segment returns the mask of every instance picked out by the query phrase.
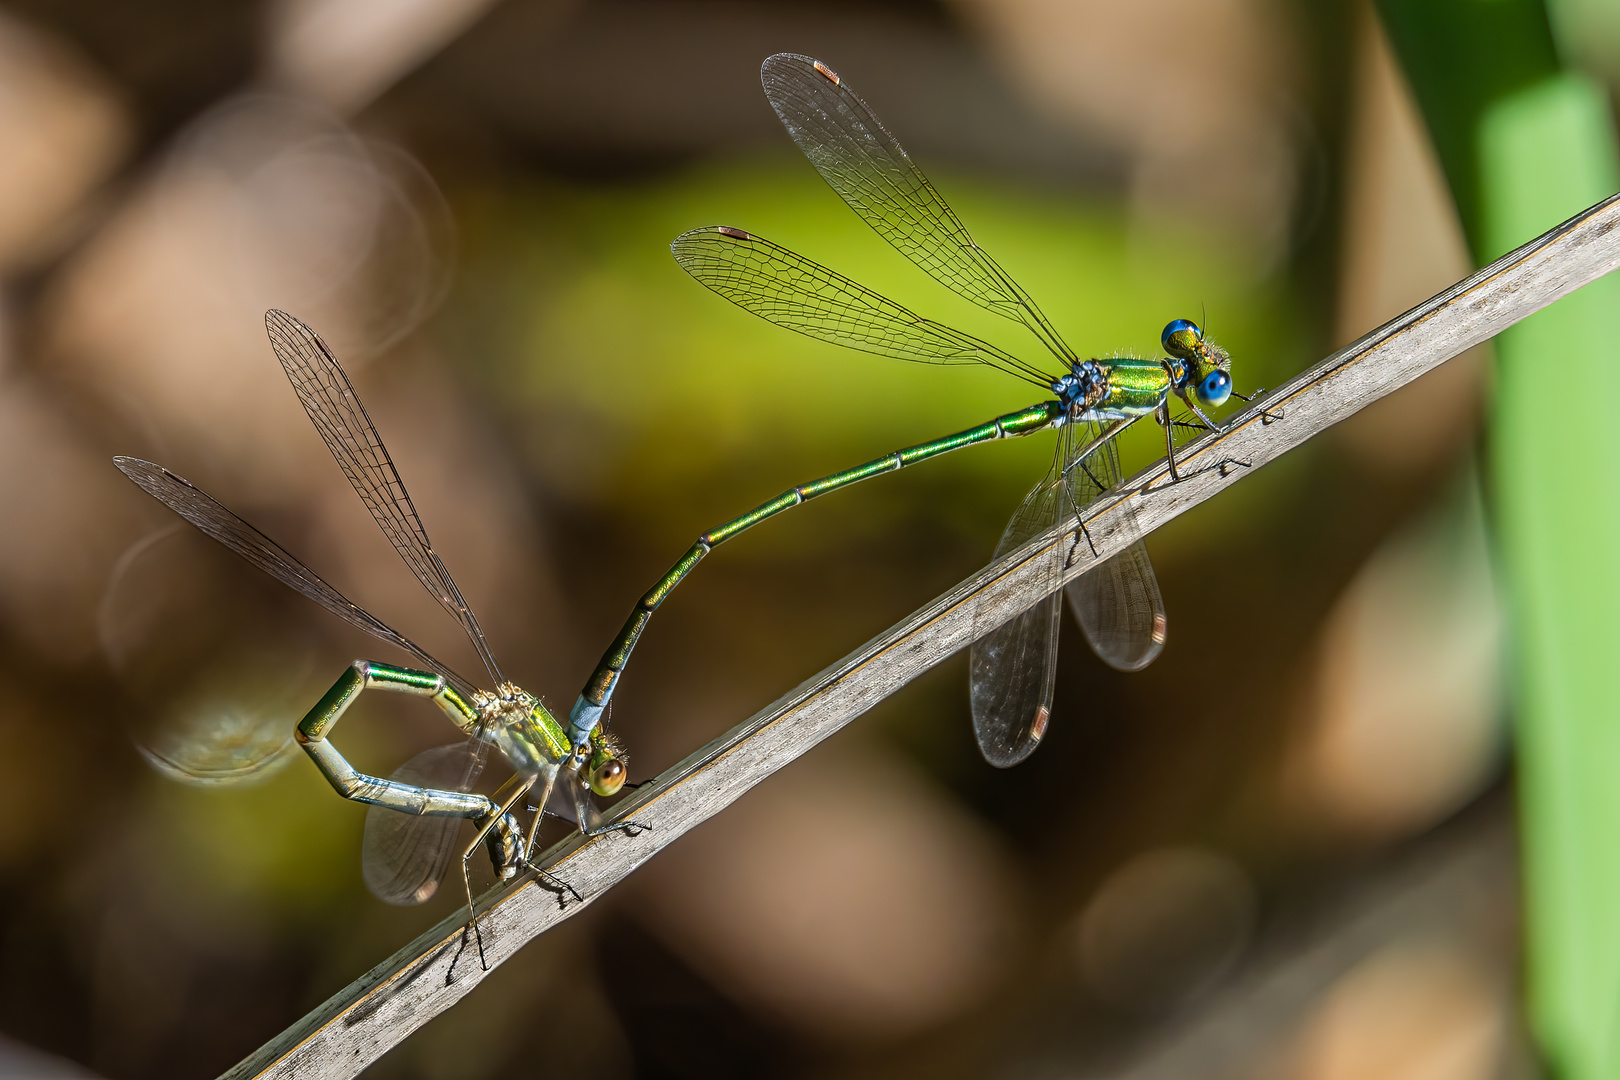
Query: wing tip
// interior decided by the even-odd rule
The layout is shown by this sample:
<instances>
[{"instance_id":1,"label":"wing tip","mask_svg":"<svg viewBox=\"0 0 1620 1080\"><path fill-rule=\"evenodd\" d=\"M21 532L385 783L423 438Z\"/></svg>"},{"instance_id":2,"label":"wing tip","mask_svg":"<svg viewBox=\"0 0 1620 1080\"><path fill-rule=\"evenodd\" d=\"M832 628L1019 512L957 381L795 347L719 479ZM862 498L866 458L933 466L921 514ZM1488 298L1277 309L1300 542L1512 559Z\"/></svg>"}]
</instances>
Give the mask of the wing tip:
<instances>
[{"instance_id":1,"label":"wing tip","mask_svg":"<svg viewBox=\"0 0 1620 1080\"><path fill-rule=\"evenodd\" d=\"M312 351L333 364L337 363L335 355L320 334L299 318L279 309L267 309L265 316L265 327L273 349L289 378L293 378L292 364L296 362L307 363Z\"/></svg>"},{"instance_id":2,"label":"wing tip","mask_svg":"<svg viewBox=\"0 0 1620 1080\"><path fill-rule=\"evenodd\" d=\"M769 96L769 80L775 69L793 67L808 68L836 86L842 86L841 78L832 68L816 58L803 54L788 52L779 52L769 56L762 62L760 72L761 81Z\"/></svg>"},{"instance_id":3,"label":"wing tip","mask_svg":"<svg viewBox=\"0 0 1620 1080\"><path fill-rule=\"evenodd\" d=\"M286 340L295 336L302 336L320 342L320 337L309 325L290 313L280 309L272 308L266 310L264 320L266 330L273 341Z\"/></svg>"},{"instance_id":4,"label":"wing tip","mask_svg":"<svg viewBox=\"0 0 1620 1080\"><path fill-rule=\"evenodd\" d=\"M770 54L761 64L761 71L762 79L770 69L797 65L811 67L822 70L825 66L813 57L789 51L783 51Z\"/></svg>"},{"instance_id":5,"label":"wing tip","mask_svg":"<svg viewBox=\"0 0 1620 1080\"><path fill-rule=\"evenodd\" d=\"M303 324L288 312L280 309L271 308L266 310L264 317L265 329L274 341L279 335L284 336L291 332L296 332Z\"/></svg>"},{"instance_id":6,"label":"wing tip","mask_svg":"<svg viewBox=\"0 0 1620 1080\"><path fill-rule=\"evenodd\" d=\"M720 237L752 242L759 238L741 229L729 226L706 226L688 230L678 235L670 244L671 253L679 260L688 245Z\"/></svg>"},{"instance_id":7,"label":"wing tip","mask_svg":"<svg viewBox=\"0 0 1620 1080\"><path fill-rule=\"evenodd\" d=\"M137 474L148 474L153 471L165 472L168 471L153 463L136 457L125 455L115 455L112 460L116 468L130 478L135 479Z\"/></svg>"},{"instance_id":8,"label":"wing tip","mask_svg":"<svg viewBox=\"0 0 1620 1080\"><path fill-rule=\"evenodd\" d=\"M196 491L194 484L163 466L140 458L126 455L115 455L113 459L115 466L128 478L139 486L151 493L153 484L164 480Z\"/></svg>"},{"instance_id":9,"label":"wing tip","mask_svg":"<svg viewBox=\"0 0 1620 1080\"><path fill-rule=\"evenodd\" d=\"M998 744L991 744L981 737L979 743L981 754L987 764L1000 769L1010 769L1026 760L1039 746L1041 741L1039 737L1026 736L1024 741L1016 745Z\"/></svg>"}]
</instances>

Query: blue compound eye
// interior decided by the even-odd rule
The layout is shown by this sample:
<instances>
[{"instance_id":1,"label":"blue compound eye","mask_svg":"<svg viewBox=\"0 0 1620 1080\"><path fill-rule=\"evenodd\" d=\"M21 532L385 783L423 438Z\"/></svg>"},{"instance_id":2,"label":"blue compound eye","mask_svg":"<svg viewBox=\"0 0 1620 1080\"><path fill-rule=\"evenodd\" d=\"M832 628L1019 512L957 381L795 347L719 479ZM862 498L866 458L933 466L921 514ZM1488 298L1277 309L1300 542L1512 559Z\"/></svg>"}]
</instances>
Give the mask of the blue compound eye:
<instances>
[{"instance_id":1,"label":"blue compound eye","mask_svg":"<svg viewBox=\"0 0 1620 1080\"><path fill-rule=\"evenodd\" d=\"M1196 346L1202 339L1202 332L1196 324L1187 319L1176 319L1167 324L1161 334L1161 343L1164 350L1174 356L1186 359L1191 358Z\"/></svg>"},{"instance_id":2,"label":"blue compound eye","mask_svg":"<svg viewBox=\"0 0 1620 1080\"><path fill-rule=\"evenodd\" d=\"M1197 395L1204 402L1212 407L1220 406L1228 400L1232 391L1232 382L1228 373L1221 370L1211 371L1197 386Z\"/></svg>"}]
</instances>

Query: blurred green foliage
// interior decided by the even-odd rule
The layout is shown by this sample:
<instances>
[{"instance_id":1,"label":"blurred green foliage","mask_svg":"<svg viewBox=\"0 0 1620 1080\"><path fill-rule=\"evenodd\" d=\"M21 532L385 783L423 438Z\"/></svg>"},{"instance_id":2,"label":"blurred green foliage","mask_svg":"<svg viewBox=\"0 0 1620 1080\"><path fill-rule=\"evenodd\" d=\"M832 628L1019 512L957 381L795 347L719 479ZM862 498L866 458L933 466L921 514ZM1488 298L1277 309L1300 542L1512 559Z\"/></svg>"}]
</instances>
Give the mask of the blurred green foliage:
<instances>
[{"instance_id":1,"label":"blurred green foliage","mask_svg":"<svg viewBox=\"0 0 1620 1080\"><path fill-rule=\"evenodd\" d=\"M1620 647L1620 490L1613 471L1584 468L1609 452L1601 426L1570 421L1567 385L1601 385L1613 365L1612 318L1620 300L1620 281L1611 275L1503 333L1498 342L1498 395L1492 418L1500 547L1515 609L1518 645L1521 810L1525 830L1532 1008L1545 1048L1571 1078L1613 1076L1618 1061L1613 1009L1620 996L1620 932L1612 915L1620 901L1620 790L1613 780L1620 767L1620 730L1614 723L1609 666ZM1505 250L1616 190L1620 180L1609 108L1598 88L1582 78L1566 75L1499 102L1481 124L1486 251Z\"/></svg>"},{"instance_id":2,"label":"blurred green foliage","mask_svg":"<svg viewBox=\"0 0 1620 1080\"><path fill-rule=\"evenodd\" d=\"M1559 60L1542 0L1379 0L1378 9L1427 122L1471 245L1483 264L1502 252L1485 253L1480 247L1485 221L1482 208L1478 131L1483 116L1500 100L1559 73Z\"/></svg>"},{"instance_id":3,"label":"blurred green foliage","mask_svg":"<svg viewBox=\"0 0 1620 1080\"><path fill-rule=\"evenodd\" d=\"M1589 470L1609 452L1602 426L1570 417L1570 387L1604 385L1613 359L1612 314L1620 300L1620 282L1609 276L1503 333L1496 343L1497 377L1491 444L1499 557L1514 613L1521 810L1524 829L1531 1012L1541 1046L1559 1075L1582 1079L1613 1076L1619 1056L1613 1010L1620 997L1620 935L1612 915L1620 899L1620 793L1613 781L1620 764L1620 733L1613 725L1609 666L1620 647L1620 490L1610 470ZM1536 0L1387 0L1379 5L1441 155L1472 247L1483 264L1616 191L1620 178L1611 112L1602 88L1579 75L1561 73L1546 8Z\"/></svg>"}]
</instances>

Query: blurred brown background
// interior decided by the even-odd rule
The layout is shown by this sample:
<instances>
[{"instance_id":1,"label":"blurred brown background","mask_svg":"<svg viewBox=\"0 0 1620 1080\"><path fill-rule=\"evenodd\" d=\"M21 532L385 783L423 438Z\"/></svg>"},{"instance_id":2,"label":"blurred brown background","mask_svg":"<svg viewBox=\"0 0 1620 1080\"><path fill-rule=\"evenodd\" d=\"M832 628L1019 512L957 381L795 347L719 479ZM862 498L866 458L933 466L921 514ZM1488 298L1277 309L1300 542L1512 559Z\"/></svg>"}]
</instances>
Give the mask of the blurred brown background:
<instances>
[{"instance_id":1,"label":"blurred brown background","mask_svg":"<svg viewBox=\"0 0 1620 1080\"><path fill-rule=\"evenodd\" d=\"M183 530L111 467L114 452L157 459L221 498L358 601L466 672L473 654L387 548L296 405L262 335L262 311L279 306L318 328L352 372L443 554L512 676L562 711L639 593L702 531L801 481L1032 402L996 373L918 368L813 344L735 311L682 275L665 245L684 228L727 223L761 233L1034 359L1035 347L924 280L850 215L794 150L758 90L758 62L783 49L819 56L866 97L997 259L1037 297L1081 355L1151 354L1165 320L1191 316L1232 352L1238 389L1274 384L1465 274L1468 258L1431 147L1370 10L1352 2L1103 0L269 0L265 2L23 0L0 7L0 757L0 1076L212 1077L455 907L451 889L422 909L388 909L364 892L357 863L362 809L337 799L286 741L297 718L354 656L401 661ZM956 1076L1487 1080L1535 1072L1519 1023L1513 842L1501 708L1501 626L1473 461L1485 367L1470 353L1152 536L1171 629L1162 659L1136 676L1107 670L1068 626L1049 745L1008 773L981 763L969 729L964 658L953 659L675 845L605 901L543 938L373 1069L386 1077ZM798 510L717 552L659 614L626 675L613 718L640 778L653 775L980 567L1051 447L1041 438L967 451ZM422 702L365 699L337 738L357 767L383 773L450 732ZM178 783L174 765L229 778L267 760L240 783ZM1151 461L1158 432L1139 431L1126 456Z\"/></svg>"}]
</instances>

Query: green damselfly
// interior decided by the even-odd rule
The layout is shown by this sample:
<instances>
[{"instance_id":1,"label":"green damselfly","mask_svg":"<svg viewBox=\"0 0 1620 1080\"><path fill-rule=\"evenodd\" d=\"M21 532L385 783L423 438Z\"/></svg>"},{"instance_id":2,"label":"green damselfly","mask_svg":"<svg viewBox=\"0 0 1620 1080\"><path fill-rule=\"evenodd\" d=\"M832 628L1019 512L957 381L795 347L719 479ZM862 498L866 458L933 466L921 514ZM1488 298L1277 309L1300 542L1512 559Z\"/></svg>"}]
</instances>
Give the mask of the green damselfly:
<instances>
[{"instance_id":1,"label":"green damselfly","mask_svg":"<svg viewBox=\"0 0 1620 1080\"><path fill-rule=\"evenodd\" d=\"M547 807L557 807L588 833L602 832L590 795L616 795L628 776L619 744L599 726L583 730L560 723L538 699L504 678L476 618L436 552L383 442L346 374L318 334L292 316L273 310L265 318L272 347L308 416L368 510L417 579L462 626L496 688L482 690L337 591L281 546L177 474L142 459L118 456L114 463L136 484L216 541L336 616L417 659L426 671L356 659L296 727L296 739L340 796L370 805L362 851L362 871L372 893L394 904L420 903L432 896L454 856L462 819L474 822L476 836L459 851L469 912L473 911L468 861L481 844L486 847L499 878L509 880L531 864L538 827ZM332 729L351 704L368 688L429 697L467 737L417 755L385 780L357 772L328 739ZM491 797L472 791L493 744L514 773ZM514 813L519 801L533 792L535 805L526 833ZM539 871L562 895L569 887Z\"/></svg>"},{"instance_id":2,"label":"green damselfly","mask_svg":"<svg viewBox=\"0 0 1620 1080\"><path fill-rule=\"evenodd\" d=\"M810 57L785 53L769 56L760 69L765 94L794 141L831 187L882 237L930 276L966 299L1030 329L1064 371L1057 377L990 343L921 316L833 271L744 230L720 225L686 232L671 244L676 261L699 282L757 316L811 337L890 357L929 364L986 364L1055 395L1052 399L800 486L699 537L683 558L642 598L580 695L571 714L576 722L600 716L651 614L714 546L805 500L968 446L1055 427L1060 435L1052 469L1015 512L996 549L996 558L1016 548L1122 482L1115 435L1140 418L1152 414L1163 424L1172 479L1177 481L1174 428L1214 428L1202 406L1217 408L1232 395L1229 357L1190 320L1174 320L1162 330L1163 359L1082 359L1069 348L1029 295L983 250L867 104L828 67ZM1046 731L1052 702L1061 604L1055 578L1050 597L978 639L971 650L971 701L978 744L989 763L1010 767L1031 753ZM1101 659L1121 670L1139 670L1156 658L1166 638L1166 619L1158 584L1143 542L1137 540L1098 570L1070 584L1065 590L1086 637ZM1198 417L1191 425L1168 415L1172 394ZM1062 575L1061 558L1050 573Z\"/></svg>"}]
</instances>

